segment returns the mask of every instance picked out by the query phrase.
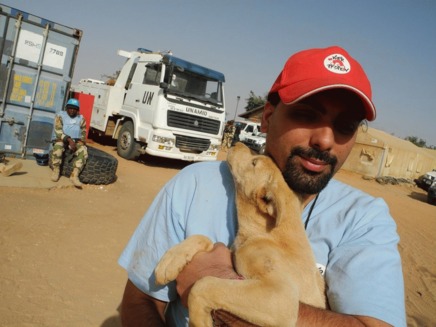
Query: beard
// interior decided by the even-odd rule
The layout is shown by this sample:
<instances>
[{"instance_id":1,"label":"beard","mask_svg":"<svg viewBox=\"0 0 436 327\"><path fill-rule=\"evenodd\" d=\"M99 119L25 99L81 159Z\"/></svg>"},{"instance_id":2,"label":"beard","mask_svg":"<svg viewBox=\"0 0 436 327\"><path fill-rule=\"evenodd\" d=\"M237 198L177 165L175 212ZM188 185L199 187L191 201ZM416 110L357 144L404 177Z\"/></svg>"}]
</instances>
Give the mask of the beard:
<instances>
[{"instance_id":1,"label":"beard","mask_svg":"<svg viewBox=\"0 0 436 327\"><path fill-rule=\"evenodd\" d=\"M297 193L302 194L318 194L328 183L335 173L335 168L338 161L336 157L331 155L327 152L320 151L313 148L304 149L303 147L297 146L292 149L287 161L283 175L286 182L291 189ZM311 158L323 161L331 167L329 171L319 173L306 170L298 161L298 157Z\"/></svg>"}]
</instances>

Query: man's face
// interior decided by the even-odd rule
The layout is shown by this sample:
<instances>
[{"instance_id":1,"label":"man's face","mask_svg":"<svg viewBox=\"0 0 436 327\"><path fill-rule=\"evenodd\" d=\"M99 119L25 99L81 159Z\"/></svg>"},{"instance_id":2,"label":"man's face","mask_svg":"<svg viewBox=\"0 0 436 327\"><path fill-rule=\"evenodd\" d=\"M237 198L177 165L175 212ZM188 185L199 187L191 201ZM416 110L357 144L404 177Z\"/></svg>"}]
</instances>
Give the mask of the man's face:
<instances>
[{"instance_id":1,"label":"man's face","mask_svg":"<svg viewBox=\"0 0 436 327\"><path fill-rule=\"evenodd\" d=\"M266 151L275 161L282 172L289 186L298 193L309 195L319 193L343 164L348 156L354 144L357 133L357 128L363 117L363 108L359 100L355 99L351 94L341 90L320 93L303 100L296 104L286 105L281 102L275 107L268 102L265 107L262 123L262 132L267 132Z\"/></svg>"},{"instance_id":2,"label":"man's face","mask_svg":"<svg viewBox=\"0 0 436 327\"><path fill-rule=\"evenodd\" d=\"M68 115L72 118L76 117L78 113L79 110L77 108L73 107L67 107L66 110Z\"/></svg>"}]
</instances>

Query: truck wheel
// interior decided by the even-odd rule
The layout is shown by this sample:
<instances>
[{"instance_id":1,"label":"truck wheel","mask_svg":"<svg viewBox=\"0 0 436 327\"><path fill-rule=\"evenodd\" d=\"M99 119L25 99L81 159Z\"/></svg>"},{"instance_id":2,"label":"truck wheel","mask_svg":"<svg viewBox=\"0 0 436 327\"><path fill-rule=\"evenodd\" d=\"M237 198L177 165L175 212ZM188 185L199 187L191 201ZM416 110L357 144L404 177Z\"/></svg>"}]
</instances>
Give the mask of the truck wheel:
<instances>
[{"instance_id":1,"label":"truck wheel","mask_svg":"<svg viewBox=\"0 0 436 327\"><path fill-rule=\"evenodd\" d=\"M117 153L122 157L129 160L134 160L138 158L140 154L139 150L141 146L135 141L134 136L134 130L132 121L127 121L122 125L117 141Z\"/></svg>"},{"instance_id":2,"label":"truck wheel","mask_svg":"<svg viewBox=\"0 0 436 327\"><path fill-rule=\"evenodd\" d=\"M116 172L118 164L118 160L110 154L95 148L87 146L88 152L88 159L84 168L79 176L80 181L85 184L104 185L112 183L116 180ZM61 175L64 176L69 177L73 169L72 161L74 153L67 149L64 153L64 158L61 170ZM49 165L52 169L51 155L51 151L50 154Z\"/></svg>"}]
</instances>

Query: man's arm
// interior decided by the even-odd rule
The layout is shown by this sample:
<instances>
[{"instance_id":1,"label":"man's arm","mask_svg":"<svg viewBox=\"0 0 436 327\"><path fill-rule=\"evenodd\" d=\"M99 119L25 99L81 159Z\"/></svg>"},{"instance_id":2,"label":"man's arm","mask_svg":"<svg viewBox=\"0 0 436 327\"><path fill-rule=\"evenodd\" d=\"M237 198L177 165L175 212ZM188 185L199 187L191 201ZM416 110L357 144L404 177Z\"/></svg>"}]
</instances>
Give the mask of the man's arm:
<instances>
[{"instance_id":1,"label":"man's arm","mask_svg":"<svg viewBox=\"0 0 436 327\"><path fill-rule=\"evenodd\" d=\"M311 327L315 326L336 327L340 326L353 327L386 327L391 325L377 319L371 317L347 315L341 314L326 310L316 308L300 303L299 314L296 327ZM244 321L232 314L222 310L216 310L212 315L216 326L245 327L256 327L253 325Z\"/></svg>"},{"instance_id":2,"label":"man's arm","mask_svg":"<svg viewBox=\"0 0 436 327\"><path fill-rule=\"evenodd\" d=\"M196 280L208 275L224 278L236 279L238 275L233 269L231 251L221 243L217 243L212 251L208 252L202 252L194 256L193 260L184 268L177 278L177 290L182 299L182 301L186 306L189 291ZM332 326L363 327L361 326L374 327L386 327L391 325L372 317L348 315L337 313L327 310L320 309L300 303L297 326L302 327L310 326L311 327L321 326L325 327ZM219 310L213 313L213 317L217 326L246 327L252 327L253 325L244 321L229 313Z\"/></svg>"},{"instance_id":3,"label":"man's arm","mask_svg":"<svg viewBox=\"0 0 436 327\"><path fill-rule=\"evenodd\" d=\"M78 142L82 142L84 145L86 142L86 123L87 125L86 119L82 116L81 124L80 128L81 130L81 134L80 141Z\"/></svg>"},{"instance_id":4,"label":"man's arm","mask_svg":"<svg viewBox=\"0 0 436 327\"><path fill-rule=\"evenodd\" d=\"M144 326L155 327L165 327L164 313L167 303L156 299L146 294L139 289L128 279L125 289L121 305L121 316L122 326L129 327L129 326L136 327Z\"/></svg>"},{"instance_id":5,"label":"man's arm","mask_svg":"<svg viewBox=\"0 0 436 327\"><path fill-rule=\"evenodd\" d=\"M66 140L67 135L63 133L63 121L61 117L62 116L56 115L54 123L54 132L56 140L60 140L65 142Z\"/></svg>"},{"instance_id":6,"label":"man's arm","mask_svg":"<svg viewBox=\"0 0 436 327\"><path fill-rule=\"evenodd\" d=\"M342 314L327 310L317 308L301 303L300 302L297 324L298 327L311 327L315 326L333 327L337 326L358 327L387 327L391 325L372 317Z\"/></svg>"}]
</instances>

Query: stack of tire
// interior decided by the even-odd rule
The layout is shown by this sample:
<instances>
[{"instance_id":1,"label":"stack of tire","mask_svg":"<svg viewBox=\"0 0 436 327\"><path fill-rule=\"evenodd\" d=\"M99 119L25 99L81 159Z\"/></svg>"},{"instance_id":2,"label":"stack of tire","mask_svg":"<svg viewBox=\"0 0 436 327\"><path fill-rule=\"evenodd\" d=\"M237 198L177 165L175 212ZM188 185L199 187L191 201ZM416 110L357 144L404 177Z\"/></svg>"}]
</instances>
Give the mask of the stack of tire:
<instances>
[{"instance_id":1,"label":"stack of tire","mask_svg":"<svg viewBox=\"0 0 436 327\"><path fill-rule=\"evenodd\" d=\"M106 185L116 181L116 172L118 164L118 160L113 156L105 152L87 145L88 153L88 160L79 177L80 181L85 184ZM72 162L73 156L73 152L67 149L64 153L64 158L61 170L61 175L64 176L69 177L73 169ZM49 160L49 166L52 168L51 160Z\"/></svg>"}]
</instances>

